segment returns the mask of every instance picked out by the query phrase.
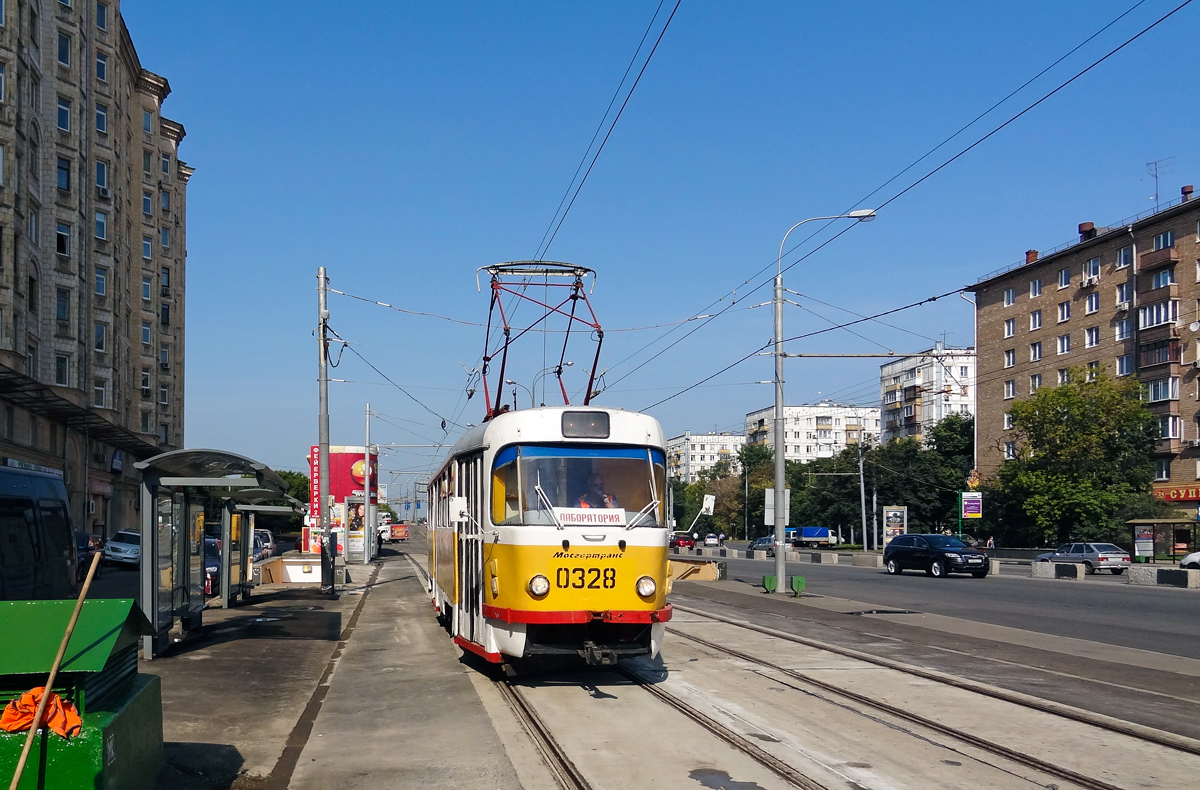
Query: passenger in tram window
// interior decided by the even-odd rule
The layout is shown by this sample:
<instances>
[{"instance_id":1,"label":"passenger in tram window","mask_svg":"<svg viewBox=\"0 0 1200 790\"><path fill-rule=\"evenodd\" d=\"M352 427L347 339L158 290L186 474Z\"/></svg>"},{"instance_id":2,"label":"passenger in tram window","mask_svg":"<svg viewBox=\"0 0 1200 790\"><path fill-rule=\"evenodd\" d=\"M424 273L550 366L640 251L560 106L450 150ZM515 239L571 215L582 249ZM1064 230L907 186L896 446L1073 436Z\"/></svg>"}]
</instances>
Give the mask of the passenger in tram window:
<instances>
[{"instance_id":1,"label":"passenger in tram window","mask_svg":"<svg viewBox=\"0 0 1200 790\"><path fill-rule=\"evenodd\" d=\"M617 508L618 504L615 496L605 491L603 475L593 473L589 478L587 491L579 498L578 507L585 508Z\"/></svg>"}]
</instances>

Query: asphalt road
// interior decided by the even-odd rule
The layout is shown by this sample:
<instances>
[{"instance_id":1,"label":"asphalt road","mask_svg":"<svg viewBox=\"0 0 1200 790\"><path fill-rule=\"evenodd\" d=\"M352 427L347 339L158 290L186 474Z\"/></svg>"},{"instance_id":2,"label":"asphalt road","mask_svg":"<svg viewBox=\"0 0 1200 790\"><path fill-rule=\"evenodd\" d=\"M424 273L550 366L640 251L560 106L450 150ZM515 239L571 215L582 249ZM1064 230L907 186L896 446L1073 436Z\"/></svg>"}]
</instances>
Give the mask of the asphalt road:
<instances>
[{"instance_id":1,"label":"asphalt road","mask_svg":"<svg viewBox=\"0 0 1200 790\"><path fill-rule=\"evenodd\" d=\"M955 617L974 621L1200 659L1200 591L1158 587L1135 587L1124 582L1124 578L1101 573L1078 582L1032 579L1026 566L1005 566L1000 575L979 579L961 575L937 580L914 571L891 577L882 569L789 562L786 572L806 578L806 592L870 603L880 608L902 609ZM758 584L764 574L774 574L773 560L728 559L728 578Z\"/></svg>"}]
</instances>

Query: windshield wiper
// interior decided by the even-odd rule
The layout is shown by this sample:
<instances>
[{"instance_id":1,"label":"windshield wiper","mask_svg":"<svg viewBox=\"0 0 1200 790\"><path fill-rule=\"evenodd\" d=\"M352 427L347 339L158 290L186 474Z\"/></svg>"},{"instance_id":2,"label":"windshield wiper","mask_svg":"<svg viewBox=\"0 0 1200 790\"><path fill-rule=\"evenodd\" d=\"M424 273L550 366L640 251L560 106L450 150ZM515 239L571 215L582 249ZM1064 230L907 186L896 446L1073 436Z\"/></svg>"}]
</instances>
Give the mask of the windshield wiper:
<instances>
[{"instance_id":1,"label":"windshield wiper","mask_svg":"<svg viewBox=\"0 0 1200 790\"><path fill-rule=\"evenodd\" d=\"M558 518L550 501L540 485L540 474L538 475L538 481L535 485L534 489L538 496L539 501L549 513L557 529L562 530L565 528Z\"/></svg>"},{"instance_id":2,"label":"windshield wiper","mask_svg":"<svg viewBox=\"0 0 1200 790\"><path fill-rule=\"evenodd\" d=\"M640 510L626 527L627 531L637 526L640 520L659 506L659 499L654 499L641 510Z\"/></svg>"}]
</instances>

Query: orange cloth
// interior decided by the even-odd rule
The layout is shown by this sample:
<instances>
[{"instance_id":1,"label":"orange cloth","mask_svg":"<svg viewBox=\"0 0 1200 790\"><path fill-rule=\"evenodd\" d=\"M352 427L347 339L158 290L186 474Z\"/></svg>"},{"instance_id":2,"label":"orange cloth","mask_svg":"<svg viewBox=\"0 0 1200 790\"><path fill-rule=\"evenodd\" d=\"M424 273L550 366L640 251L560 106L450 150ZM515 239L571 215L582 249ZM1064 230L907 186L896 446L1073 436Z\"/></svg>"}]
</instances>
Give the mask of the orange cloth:
<instances>
[{"instance_id":1,"label":"orange cloth","mask_svg":"<svg viewBox=\"0 0 1200 790\"><path fill-rule=\"evenodd\" d=\"M37 687L10 701L0 716L0 731L17 732L28 730L33 723L41 697L45 690L44 687ZM61 699L57 694L50 692L50 696L43 713L42 724L61 736L67 738L78 735L82 726L82 721L74 705Z\"/></svg>"}]
</instances>

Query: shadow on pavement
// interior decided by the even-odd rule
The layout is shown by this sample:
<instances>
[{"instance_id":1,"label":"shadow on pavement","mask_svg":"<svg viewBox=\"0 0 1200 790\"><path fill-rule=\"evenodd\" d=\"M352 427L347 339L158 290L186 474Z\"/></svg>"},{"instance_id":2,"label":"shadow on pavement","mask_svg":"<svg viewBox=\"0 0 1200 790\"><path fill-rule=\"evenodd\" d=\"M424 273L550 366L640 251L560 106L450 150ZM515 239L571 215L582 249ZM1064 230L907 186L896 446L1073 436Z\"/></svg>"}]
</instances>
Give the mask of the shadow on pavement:
<instances>
[{"instance_id":1,"label":"shadow on pavement","mask_svg":"<svg viewBox=\"0 0 1200 790\"><path fill-rule=\"evenodd\" d=\"M154 790L257 790L265 786L265 778L239 775L243 764L242 754L234 747L226 744L204 743L166 742L164 746L165 767L159 774Z\"/></svg>"}]
</instances>

